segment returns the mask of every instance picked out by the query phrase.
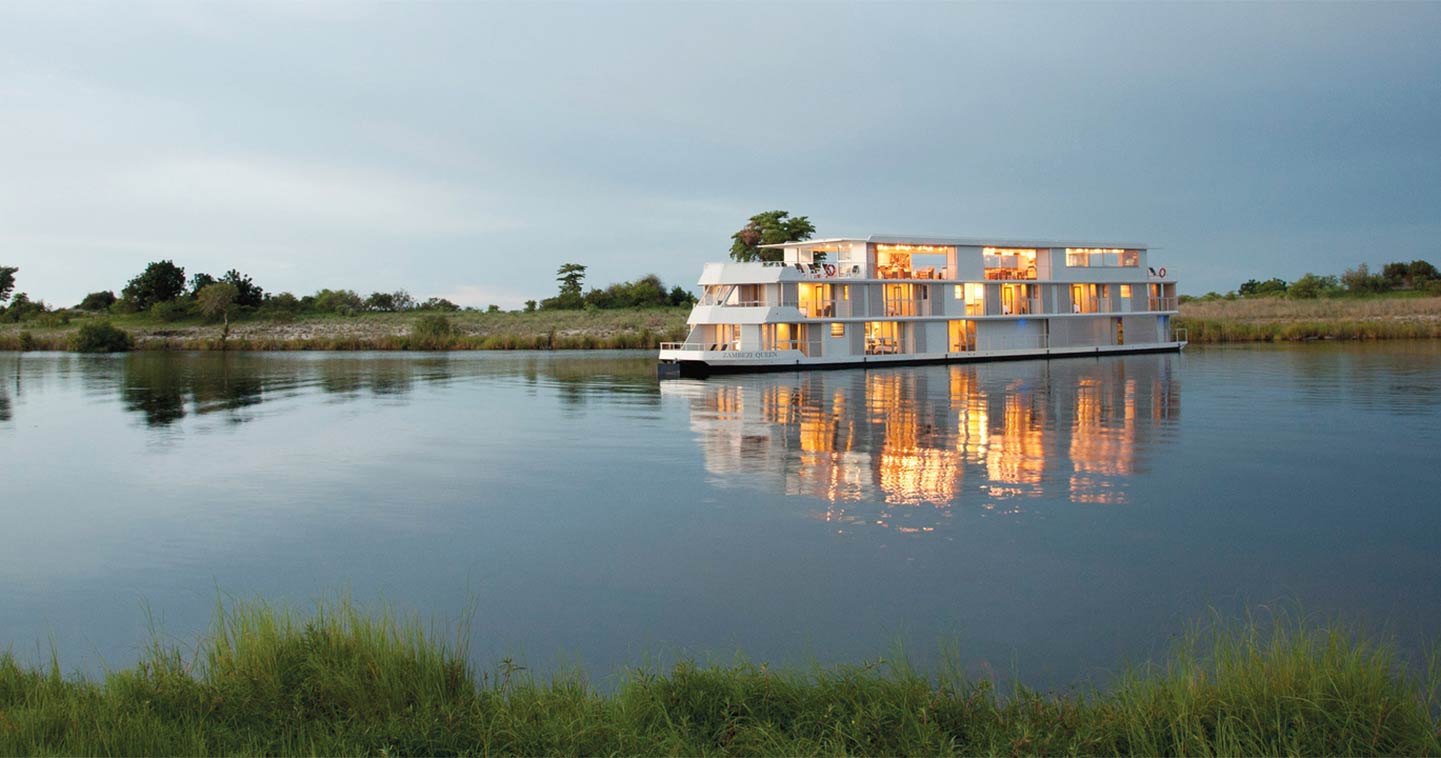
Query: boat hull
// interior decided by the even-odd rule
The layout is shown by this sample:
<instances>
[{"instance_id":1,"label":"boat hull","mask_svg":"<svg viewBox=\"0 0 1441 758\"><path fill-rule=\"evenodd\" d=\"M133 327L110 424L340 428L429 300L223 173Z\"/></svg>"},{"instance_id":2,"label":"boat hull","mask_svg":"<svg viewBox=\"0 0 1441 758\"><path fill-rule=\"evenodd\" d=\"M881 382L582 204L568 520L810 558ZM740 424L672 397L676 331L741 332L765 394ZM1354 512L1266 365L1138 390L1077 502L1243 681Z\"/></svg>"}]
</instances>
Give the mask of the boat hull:
<instances>
[{"instance_id":1,"label":"boat hull","mask_svg":"<svg viewBox=\"0 0 1441 758\"><path fill-rule=\"evenodd\" d=\"M779 358L764 360L723 360L686 357L662 358L658 364L657 373L660 379L685 378L705 378L711 375L861 368L882 368L940 364L1090 357L1150 353L1179 352L1188 344L1183 341L1126 346L1095 346L1049 349L986 351L908 356L864 356L834 360L797 358L788 360Z\"/></svg>"}]
</instances>

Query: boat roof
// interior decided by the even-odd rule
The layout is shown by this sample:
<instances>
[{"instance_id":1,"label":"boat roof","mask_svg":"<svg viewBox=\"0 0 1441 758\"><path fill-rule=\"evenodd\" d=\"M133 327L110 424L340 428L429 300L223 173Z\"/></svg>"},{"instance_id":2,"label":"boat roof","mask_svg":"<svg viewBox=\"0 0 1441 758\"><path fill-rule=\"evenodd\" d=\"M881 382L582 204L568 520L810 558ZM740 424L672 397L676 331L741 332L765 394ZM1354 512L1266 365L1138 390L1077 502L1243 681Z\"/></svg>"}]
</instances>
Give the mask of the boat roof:
<instances>
[{"instance_id":1,"label":"boat roof","mask_svg":"<svg viewBox=\"0 0 1441 758\"><path fill-rule=\"evenodd\" d=\"M980 246L1030 248L1053 248L1057 247L1094 248L1151 249L1148 244L1133 242L1121 242L1075 241L965 237L898 235L888 234L874 234L866 237L844 237L804 240L760 245L761 248L777 248L824 245L846 242L910 245L931 245Z\"/></svg>"}]
</instances>

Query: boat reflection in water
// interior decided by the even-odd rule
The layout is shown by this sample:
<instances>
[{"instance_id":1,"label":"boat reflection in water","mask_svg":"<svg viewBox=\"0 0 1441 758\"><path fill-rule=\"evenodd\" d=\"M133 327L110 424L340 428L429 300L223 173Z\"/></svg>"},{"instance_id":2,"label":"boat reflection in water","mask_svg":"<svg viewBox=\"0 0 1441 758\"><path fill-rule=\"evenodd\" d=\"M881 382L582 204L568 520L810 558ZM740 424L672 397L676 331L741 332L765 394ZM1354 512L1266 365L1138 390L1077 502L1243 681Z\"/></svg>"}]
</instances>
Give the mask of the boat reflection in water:
<instances>
[{"instance_id":1,"label":"boat reflection in water","mask_svg":"<svg viewBox=\"0 0 1441 758\"><path fill-rule=\"evenodd\" d=\"M973 506L997 513L1022 513L1029 503L1125 504L1131 475L1142 473L1148 456L1176 432L1180 407L1179 355L1145 355L1084 361L1026 362L773 375L662 383L662 394L684 396L691 403L691 422L714 485L754 487L820 499L828 504L819 516L844 531L847 524L887 527L907 532L930 532L943 525L956 506Z\"/></svg>"}]
</instances>

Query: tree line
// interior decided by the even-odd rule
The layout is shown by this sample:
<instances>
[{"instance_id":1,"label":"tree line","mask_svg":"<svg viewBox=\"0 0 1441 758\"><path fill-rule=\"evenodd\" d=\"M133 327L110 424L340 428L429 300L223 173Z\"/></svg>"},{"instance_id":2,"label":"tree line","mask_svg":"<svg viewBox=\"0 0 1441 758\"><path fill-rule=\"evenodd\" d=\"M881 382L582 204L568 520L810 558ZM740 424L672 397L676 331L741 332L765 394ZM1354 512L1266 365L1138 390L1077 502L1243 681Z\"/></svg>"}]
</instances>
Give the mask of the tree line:
<instances>
[{"instance_id":1,"label":"tree line","mask_svg":"<svg viewBox=\"0 0 1441 758\"><path fill-rule=\"evenodd\" d=\"M668 290L658 276L650 273L633 281L614 283L603 289L584 290L584 282L588 266L576 263L565 263L558 268L556 277L559 287L558 295L539 301L527 300L525 311L546 310L618 309L691 306L698 300L693 294L678 285Z\"/></svg>"},{"instance_id":2,"label":"tree line","mask_svg":"<svg viewBox=\"0 0 1441 758\"><path fill-rule=\"evenodd\" d=\"M1291 283L1277 277L1266 280L1250 279L1240 284L1237 290L1224 294L1212 292L1200 297L1182 296L1185 301L1200 300L1233 299L1239 297L1287 297L1295 299L1311 299L1342 296L1358 296L1405 292L1423 292L1441 294L1441 271L1425 259L1408 262L1395 261L1384 264L1379 273L1373 273L1366 262L1344 271L1341 275L1320 275L1308 272Z\"/></svg>"}]
</instances>

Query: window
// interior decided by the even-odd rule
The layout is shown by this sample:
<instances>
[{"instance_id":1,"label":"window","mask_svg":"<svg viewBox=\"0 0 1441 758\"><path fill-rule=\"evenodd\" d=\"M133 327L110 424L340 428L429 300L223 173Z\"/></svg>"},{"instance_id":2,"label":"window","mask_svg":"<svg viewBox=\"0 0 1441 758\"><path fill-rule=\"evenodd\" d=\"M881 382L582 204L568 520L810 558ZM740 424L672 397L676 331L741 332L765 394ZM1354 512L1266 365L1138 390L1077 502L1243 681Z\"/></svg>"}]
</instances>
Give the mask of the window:
<instances>
[{"instance_id":1,"label":"window","mask_svg":"<svg viewBox=\"0 0 1441 758\"><path fill-rule=\"evenodd\" d=\"M833 322L830 326L830 332L832 337L844 337L846 332L846 325L841 322Z\"/></svg>"},{"instance_id":2,"label":"window","mask_svg":"<svg viewBox=\"0 0 1441 758\"><path fill-rule=\"evenodd\" d=\"M1115 248L1111 249L1097 248L1066 248L1066 259L1068 267L1139 267L1139 251Z\"/></svg>"},{"instance_id":3,"label":"window","mask_svg":"<svg viewBox=\"0 0 1441 758\"><path fill-rule=\"evenodd\" d=\"M1131 285L1123 284L1120 287L1120 298L1124 300L1129 300L1132 296Z\"/></svg>"}]
</instances>

